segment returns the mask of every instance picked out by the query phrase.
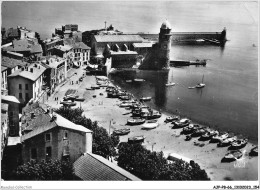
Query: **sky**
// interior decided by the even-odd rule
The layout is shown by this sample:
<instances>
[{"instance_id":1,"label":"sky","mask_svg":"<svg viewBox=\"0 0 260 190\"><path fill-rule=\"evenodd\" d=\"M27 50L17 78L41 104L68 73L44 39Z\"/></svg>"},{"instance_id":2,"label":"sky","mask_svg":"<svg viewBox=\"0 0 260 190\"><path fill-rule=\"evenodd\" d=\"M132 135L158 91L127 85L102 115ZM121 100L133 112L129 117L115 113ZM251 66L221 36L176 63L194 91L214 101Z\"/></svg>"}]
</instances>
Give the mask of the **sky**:
<instances>
[{"instance_id":1,"label":"sky","mask_svg":"<svg viewBox=\"0 0 260 190\"><path fill-rule=\"evenodd\" d=\"M225 25L236 24L236 23L248 25L253 24L258 24L258 2L229 2L223 1L195 2L169 1L165 2L153 1L80 1L73 2L69 1L28 1L12 2L2 2L2 27L8 27L25 26L30 29L37 31L44 36L51 35L55 28L60 28L65 24L78 24L81 31L104 28L106 20L108 25L111 24L117 29L124 32L141 32L158 33L161 24L166 18L172 24L174 31L221 31Z\"/></svg>"}]
</instances>

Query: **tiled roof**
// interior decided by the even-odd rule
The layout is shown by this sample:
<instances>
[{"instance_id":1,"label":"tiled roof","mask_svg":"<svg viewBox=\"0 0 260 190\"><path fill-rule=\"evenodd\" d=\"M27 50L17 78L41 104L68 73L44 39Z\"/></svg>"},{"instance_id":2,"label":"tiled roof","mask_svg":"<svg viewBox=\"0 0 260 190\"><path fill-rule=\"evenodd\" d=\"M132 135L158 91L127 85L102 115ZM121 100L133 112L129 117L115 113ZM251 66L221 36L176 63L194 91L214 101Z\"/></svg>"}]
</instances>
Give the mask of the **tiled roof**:
<instances>
[{"instance_id":1,"label":"tiled roof","mask_svg":"<svg viewBox=\"0 0 260 190\"><path fill-rule=\"evenodd\" d=\"M53 55L51 56L48 58L47 57L48 62L49 63L45 64L52 68L56 68L62 63L66 60L63 58L58 57L58 56Z\"/></svg>"},{"instance_id":2,"label":"tiled roof","mask_svg":"<svg viewBox=\"0 0 260 190\"><path fill-rule=\"evenodd\" d=\"M94 38L95 38L97 42L143 42L144 39L138 35L95 35Z\"/></svg>"},{"instance_id":3,"label":"tiled roof","mask_svg":"<svg viewBox=\"0 0 260 190\"><path fill-rule=\"evenodd\" d=\"M108 160L98 155L93 154L89 153L86 153L86 154L77 159L74 163L75 175L81 179L85 181L127 181L125 180L139 181L140 179L123 169L112 163Z\"/></svg>"},{"instance_id":4,"label":"tiled roof","mask_svg":"<svg viewBox=\"0 0 260 190\"><path fill-rule=\"evenodd\" d=\"M8 95L1 95L1 99L3 102L3 100L7 102L20 103L18 99L14 96Z\"/></svg>"},{"instance_id":5,"label":"tiled roof","mask_svg":"<svg viewBox=\"0 0 260 190\"><path fill-rule=\"evenodd\" d=\"M75 48L87 49L91 49L91 48L87 46L87 45L82 42L80 42L72 44L72 47Z\"/></svg>"},{"instance_id":6,"label":"tiled roof","mask_svg":"<svg viewBox=\"0 0 260 190\"><path fill-rule=\"evenodd\" d=\"M37 67L35 67L35 64L32 64L28 66L28 71L26 70L20 70L22 69L17 70L13 73L8 76L9 77L15 77L19 76L25 78L26 78L33 81L37 80L43 73L46 69L46 68L42 66L43 65L36 63ZM33 72L29 71L32 69L33 69Z\"/></svg>"},{"instance_id":7,"label":"tiled roof","mask_svg":"<svg viewBox=\"0 0 260 190\"><path fill-rule=\"evenodd\" d=\"M56 117L56 120L52 120L52 116L50 113L46 113L46 112L43 107L47 105L40 105L37 103L33 103L35 104L27 105L23 110L24 115L23 115L21 119L22 121L22 130L31 130L30 132L22 136L22 141L26 140L44 132L51 129L55 127L61 127L74 130L79 131L86 133L92 133L92 131L80 125L77 125L56 113L54 114L58 117ZM35 118L31 119L31 112L35 113Z\"/></svg>"},{"instance_id":8,"label":"tiled roof","mask_svg":"<svg viewBox=\"0 0 260 190\"><path fill-rule=\"evenodd\" d=\"M34 44L35 42L31 40L27 39L24 39L20 40L15 40L13 41L13 45L11 46L1 48L6 51L13 51L17 52L30 51L31 53L35 53L42 52L42 48L40 44Z\"/></svg>"},{"instance_id":9,"label":"tiled roof","mask_svg":"<svg viewBox=\"0 0 260 190\"><path fill-rule=\"evenodd\" d=\"M153 43L133 43L133 46L137 48L143 48L148 47L152 47Z\"/></svg>"},{"instance_id":10,"label":"tiled roof","mask_svg":"<svg viewBox=\"0 0 260 190\"><path fill-rule=\"evenodd\" d=\"M43 52L42 48L40 44L36 44L38 45L33 45L31 48L31 53L39 53Z\"/></svg>"},{"instance_id":11,"label":"tiled roof","mask_svg":"<svg viewBox=\"0 0 260 190\"><path fill-rule=\"evenodd\" d=\"M2 60L1 65L6 67L9 68L13 68L17 66L24 66L29 63L25 62L23 62L23 61L11 58L4 56L2 56Z\"/></svg>"},{"instance_id":12,"label":"tiled roof","mask_svg":"<svg viewBox=\"0 0 260 190\"><path fill-rule=\"evenodd\" d=\"M65 52L66 51L68 51L72 49L73 48L69 45L62 45L64 46L60 45L58 46L55 47L55 48Z\"/></svg>"},{"instance_id":13,"label":"tiled roof","mask_svg":"<svg viewBox=\"0 0 260 190\"><path fill-rule=\"evenodd\" d=\"M8 69L7 67L3 66L1 66L1 72L3 72Z\"/></svg>"}]
</instances>

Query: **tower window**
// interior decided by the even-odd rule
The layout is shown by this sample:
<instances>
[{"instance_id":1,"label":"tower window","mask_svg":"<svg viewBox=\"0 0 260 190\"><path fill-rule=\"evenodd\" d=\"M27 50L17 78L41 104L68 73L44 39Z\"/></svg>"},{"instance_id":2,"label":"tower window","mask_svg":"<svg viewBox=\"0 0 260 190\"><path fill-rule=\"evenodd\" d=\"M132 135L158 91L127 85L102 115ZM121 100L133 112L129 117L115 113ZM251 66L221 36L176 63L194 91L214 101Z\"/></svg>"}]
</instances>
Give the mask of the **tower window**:
<instances>
[{"instance_id":1,"label":"tower window","mask_svg":"<svg viewBox=\"0 0 260 190\"><path fill-rule=\"evenodd\" d=\"M37 159L37 149L36 148L32 148L31 151L31 159Z\"/></svg>"},{"instance_id":2,"label":"tower window","mask_svg":"<svg viewBox=\"0 0 260 190\"><path fill-rule=\"evenodd\" d=\"M46 134L45 135L45 142L50 142L51 140L51 135L52 134L48 133Z\"/></svg>"}]
</instances>

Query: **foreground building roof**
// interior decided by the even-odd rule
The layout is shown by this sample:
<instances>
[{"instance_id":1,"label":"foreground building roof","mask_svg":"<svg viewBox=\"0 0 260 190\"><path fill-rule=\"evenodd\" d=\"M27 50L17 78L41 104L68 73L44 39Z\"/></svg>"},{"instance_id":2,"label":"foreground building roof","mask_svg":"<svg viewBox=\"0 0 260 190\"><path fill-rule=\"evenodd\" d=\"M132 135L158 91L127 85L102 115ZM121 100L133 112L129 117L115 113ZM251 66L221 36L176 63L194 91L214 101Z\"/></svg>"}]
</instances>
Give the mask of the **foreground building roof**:
<instances>
[{"instance_id":1,"label":"foreground building roof","mask_svg":"<svg viewBox=\"0 0 260 190\"><path fill-rule=\"evenodd\" d=\"M52 114L47 112L47 105L45 105L37 103L32 103L34 104L28 105L23 109L23 115L21 119L22 121L22 130L25 131L29 131L29 132L21 137L21 140L24 141L40 134L53 128L58 127L74 130L86 133L92 133L92 131L80 125L78 125L70 121L56 113L54 113L56 117L55 121L52 117ZM34 118L31 118L31 113L34 113Z\"/></svg>"},{"instance_id":2,"label":"foreground building roof","mask_svg":"<svg viewBox=\"0 0 260 190\"><path fill-rule=\"evenodd\" d=\"M115 164L110 162L110 161L98 155L89 153L86 153L86 154L77 159L74 163L75 175L81 179L85 181L124 181L128 180L133 181L139 181L141 180L127 171L121 168Z\"/></svg>"},{"instance_id":3,"label":"foreground building roof","mask_svg":"<svg viewBox=\"0 0 260 190\"><path fill-rule=\"evenodd\" d=\"M87 46L87 45L82 42L79 42L72 44L72 47L76 49L78 48L83 49L89 49L90 51L91 48Z\"/></svg>"},{"instance_id":4,"label":"foreground building roof","mask_svg":"<svg viewBox=\"0 0 260 190\"><path fill-rule=\"evenodd\" d=\"M94 39L95 38L97 42L143 42L144 40L141 36L137 35L94 35Z\"/></svg>"},{"instance_id":5,"label":"foreground building roof","mask_svg":"<svg viewBox=\"0 0 260 190\"><path fill-rule=\"evenodd\" d=\"M18 99L14 96L8 95L1 95L1 99L3 102L3 100L7 102L20 103Z\"/></svg>"}]
</instances>

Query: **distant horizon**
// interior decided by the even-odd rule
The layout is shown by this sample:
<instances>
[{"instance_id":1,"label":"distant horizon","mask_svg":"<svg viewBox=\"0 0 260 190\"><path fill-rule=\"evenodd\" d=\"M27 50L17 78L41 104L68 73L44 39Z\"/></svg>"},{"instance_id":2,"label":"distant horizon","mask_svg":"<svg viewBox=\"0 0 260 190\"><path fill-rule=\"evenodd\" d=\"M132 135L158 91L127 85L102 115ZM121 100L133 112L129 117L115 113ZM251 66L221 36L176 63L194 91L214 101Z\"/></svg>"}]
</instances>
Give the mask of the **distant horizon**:
<instances>
[{"instance_id":1,"label":"distant horizon","mask_svg":"<svg viewBox=\"0 0 260 190\"><path fill-rule=\"evenodd\" d=\"M2 4L2 27L8 28L12 27L23 26L33 31L38 32L43 39L52 35L56 28L61 28L62 25L69 24L78 24L80 31L85 31L105 28L105 20L108 27L111 23L115 28L124 33L136 33L140 32L149 33L159 33L159 29L162 23L167 19L172 25L172 32L214 32L221 31L228 25L236 26L237 23L245 25L257 25L258 21L258 2L194 2L164 1L160 2L150 1L136 1L132 2L128 1L110 1L106 2L96 1L77 2L63 1L36 1L30 2L24 1L18 2L4 1ZM208 17L216 21L213 24Z\"/></svg>"}]
</instances>

